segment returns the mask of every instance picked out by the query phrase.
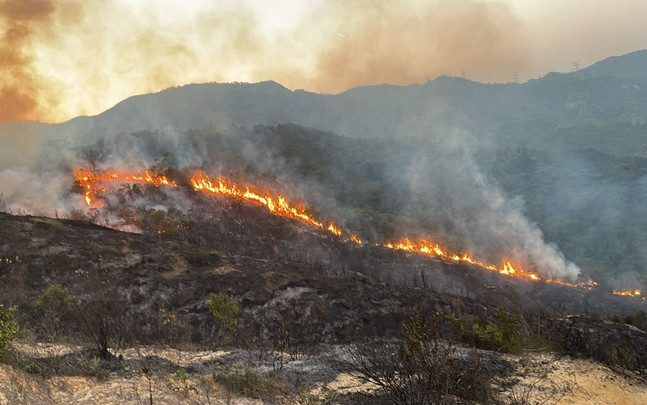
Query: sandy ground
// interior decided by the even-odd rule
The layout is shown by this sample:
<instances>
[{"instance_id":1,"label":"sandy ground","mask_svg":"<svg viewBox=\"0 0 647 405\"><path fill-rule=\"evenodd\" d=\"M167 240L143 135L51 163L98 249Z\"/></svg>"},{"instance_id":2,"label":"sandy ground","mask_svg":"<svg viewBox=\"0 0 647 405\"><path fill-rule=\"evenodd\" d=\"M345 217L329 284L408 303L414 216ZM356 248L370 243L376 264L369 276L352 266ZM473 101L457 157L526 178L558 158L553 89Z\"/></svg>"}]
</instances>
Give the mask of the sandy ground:
<instances>
[{"instance_id":1,"label":"sandy ground","mask_svg":"<svg viewBox=\"0 0 647 405\"><path fill-rule=\"evenodd\" d=\"M627 372L615 371L608 367L592 360L566 357L557 357L546 354L534 354L517 359L518 383L502 394L504 398L526 399L528 404L545 404L602 405L632 405L647 404L647 382L641 380L638 376Z\"/></svg>"},{"instance_id":2,"label":"sandy ground","mask_svg":"<svg viewBox=\"0 0 647 405\"><path fill-rule=\"evenodd\" d=\"M199 366L232 354L224 351L208 352L195 352L153 348L128 349L121 353L125 359L135 359L153 355L185 368L195 370L189 376L187 383L193 389L183 390L181 384L176 384L175 390L168 386L171 379L169 372L152 372L148 376L136 371L99 378L91 376L73 375L45 377L27 372L7 364L0 364L0 405L27 404L150 404L151 393L155 404L226 404L255 405L265 403L259 399L237 398L213 381L210 374ZM509 357L510 361L516 365L517 373L505 390L501 392L502 403L511 403L514 398L520 403L535 404L620 405L647 404L647 384L634 375L615 371L594 361L541 354L530 354L519 357ZM21 343L14 345L14 352L32 356L50 356L55 353L62 354L74 352L78 347L70 346ZM358 391L372 391L374 387L347 374L340 374L325 383L326 387L340 394ZM294 362L290 365L296 370L300 367L310 368L317 359L311 359L307 362ZM291 404L299 401L285 399L279 403ZM324 383L314 385L312 392L317 392Z\"/></svg>"}]
</instances>

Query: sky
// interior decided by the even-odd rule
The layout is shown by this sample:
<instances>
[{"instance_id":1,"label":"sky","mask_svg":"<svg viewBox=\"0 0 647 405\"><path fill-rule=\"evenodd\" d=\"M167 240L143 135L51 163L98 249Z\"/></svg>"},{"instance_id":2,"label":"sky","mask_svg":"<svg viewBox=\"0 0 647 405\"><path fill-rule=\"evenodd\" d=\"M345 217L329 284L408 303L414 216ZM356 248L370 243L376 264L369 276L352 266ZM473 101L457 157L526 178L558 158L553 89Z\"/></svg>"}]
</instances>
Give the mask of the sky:
<instances>
[{"instance_id":1,"label":"sky","mask_svg":"<svg viewBox=\"0 0 647 405\"><path fill-rule=\"evenodd\" d=\"M99 114L127 97L191 83L276 81L289 88L331 94L359 86L386 83L403 85L421 83L441 75L460 76L482 82L527 81L553 71L570 71L575 64L584 67L604 58L646 48L647 28L647 0L403 0L399 1L349 0L0 0L0 123L23 120L62 122L77 116Z\"/></svg>"}]
</instances>

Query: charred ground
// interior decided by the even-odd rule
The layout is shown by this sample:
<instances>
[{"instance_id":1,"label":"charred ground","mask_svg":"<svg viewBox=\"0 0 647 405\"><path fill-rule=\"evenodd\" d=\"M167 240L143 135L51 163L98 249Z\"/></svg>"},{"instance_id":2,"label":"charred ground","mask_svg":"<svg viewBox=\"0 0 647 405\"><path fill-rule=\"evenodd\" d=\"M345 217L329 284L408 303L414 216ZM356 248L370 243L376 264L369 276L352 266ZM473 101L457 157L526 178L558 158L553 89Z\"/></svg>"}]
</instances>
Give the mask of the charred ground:
<instances>
[{"instance_id":1,"label":"charred ground","mask_svg":"<svg viewBox=\"0 0 647 405\"><path fill-rule=\"evenodd\" d=\"M492 349L493 342L481 341L472 332L475 325L495 324L501 313L514 320L519 347L551 347L557 350L580 354L631 369L642 370L647 362L647 338L642 330L624 324L627 319L640 320L635 314L646 307L641 299L615 296L602 286L589 290L515 279L473 267L374 246L358 246L291 220L269 214L261 208L223 199L211 199L201 207L202 217L193 211L193 223L185 222L181 235L138 234L122 232L81 221L0 214L0 275L3 286L2 304L18 306L18 322L38 340L68 338L91 343L88 333L95 318L103 319L113 352L117 345L127 346L137 344L191 345L202 349L214 349L224 344L254 347L284 345L285 351L316 351L320 344L348 343L366 337L397 337L401 323L417 312L440 317L439 329L447 339ZM43 316L33 304L51 285L60 285L77 298L74 306L60 314L54 337L42 325ZM233 296L241 308L235 333L230 333L215 320L209 306L209 294L221 292Z\"/></svg>"}]
</instances>

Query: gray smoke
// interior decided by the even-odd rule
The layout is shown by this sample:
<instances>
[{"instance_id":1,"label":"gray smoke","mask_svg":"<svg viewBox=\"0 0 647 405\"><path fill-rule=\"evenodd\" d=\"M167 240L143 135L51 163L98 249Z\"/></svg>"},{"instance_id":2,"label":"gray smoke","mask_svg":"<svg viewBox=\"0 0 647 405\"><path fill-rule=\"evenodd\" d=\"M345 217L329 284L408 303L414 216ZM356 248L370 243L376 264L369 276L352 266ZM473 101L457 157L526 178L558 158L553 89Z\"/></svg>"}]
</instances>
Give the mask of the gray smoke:
<instances>
[{"instance_id":1,"label":"gray smoke","mask_svg":"<svg viewBox=\"0 0 647 405\"><path fill-rule=\"evenodd\" d=\"M410 193L410 212L415 214L437 243L452 247L453 251L464 250L483 261L498 265L504 260L509 260L528 271L536 272L543 276L574 280L581 271L576 265L566 260L562 252L553 244L547 243L540 228L526 217L524 210L524 201L518 196L507 196L497 184L483 173L475 159L475 153L487 134L481 134L480 138L465 128L469 128L469 119L454 112L441 102L435 102L425 116L411 117L404 121L399 130L400 137L418 145L417 153L406 170Z\"/></svg>"},{"instance_id":2,"label":"gray smoke","mask_svg":"<svg viewBox=\"0 0 647 405\"><path fill-rule=\"evenodd\" d=\"M523 200L508 196L481 171L473 155L485 136L469 131L469 119L453 112L441 102L434 102L425 115L405 117L399 126L397 137L399 141L415 144L417 151L406 168L392 167L392 173L405 173L409 191L408 203L401 228L406 230L412 220L417 224L411 230L428 232L430 238L454 251L468 251L476 258L498 265L505 259L546 277L573 279L580 273L578 267L567 261L557 247L545 242L542 230L525 216ZM195 168L204 170L211 175L250 174L269 178L297 199L307 195L314 206L329 212L334 211L335 202L325 196L333 195L314 182L292 174L287 164L270 147L258 145L253 136L239 137L245 128L221 132L208 128L195 131L181 131L167 128L160 130L105 134L101 137L89 131L80 136L61 135L54 138L45 138L20 132L3 134L4 141L15 145L19 159L12 159L8 150L1 152L8 157L0 162L0 191L5 209L18 213L32 213L53 216L74 209L87 209L81 195L70 192L74 169L93 165L99 169L142 170L160 163L180 169ZM176 200L176 207L188 207L178 194L168 197ZM154 201L137 201L145 207L155 207L158 203ZM214 137L220 137L220 143L214 144ZM241 173L228 173L233 167ZM225 151L219 149L224 145L229 148Z\"/></svg>"}]
</instances>

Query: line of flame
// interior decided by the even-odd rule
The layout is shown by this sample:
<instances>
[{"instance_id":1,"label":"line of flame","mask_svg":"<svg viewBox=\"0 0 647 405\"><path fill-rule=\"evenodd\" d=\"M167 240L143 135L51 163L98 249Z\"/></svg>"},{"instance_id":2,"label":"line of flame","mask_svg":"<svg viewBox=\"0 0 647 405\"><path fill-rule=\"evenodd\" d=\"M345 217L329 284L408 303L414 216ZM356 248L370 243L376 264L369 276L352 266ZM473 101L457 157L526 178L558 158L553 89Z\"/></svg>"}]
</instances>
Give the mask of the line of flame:
<instances>
[{"instance_id":1,"label":"line of flame","mask_svg":"<svg viewBox=\"0 0 647 405\"><path fill-rule=\"evenodd\" d=\"M259 192L247 185L239 186L231 183L225 178L221 177L213 181L205 174L198 172L189 180L193 189L215 195L230 196L265 206L271 213L282 216L295 219L327 231L336 236L341 238L343 234L342 230L332 222L327 226L305 212L305 208L297 208L288 202L283 195L279 194L275 196ZM453 253L433 242L421 238L417 243L406 238L396 242L390 242L376 245L392 249L417 253L432 257L437 257L460 263L465 263L505 275L521 278L533 281L542 281L570 287L591 289L599 285L591 280L585 282L573 283L551 278L542 279L538 274L530 272L512 264L509 260L503 260L501 267L485 263L475 259L466 253ZM101 202L96 198L98 193L106 190L98 188L99 183L113 181L124 181L151 184L158 186L179 187L174 181L168 179L164 176L153 176L147 170L142 174L121 174L115 171L104 172L99 174L89 170L77 170L76 177L79 185L84 189L86 204L101 207ZM640 296L640 290L620 292L614 290L612 294L627 296ZM353 234L343 240L360 245L364 243Z\"/></svg>"},{"instance_id":2,"label":"line of flame","mask_svg":"<svg viewBox=\"0 0 647 405\"><path fill-rule=\"evenodd\" d=\"M310 215L306 213L304 208L297 208L288 202L283 195L274 196L267 194L261 194L248 186L244 186L244 190L236 185L232 185L228 183L227 179L221 177L215 182L202 173L198 173L190 179L191 186L196 190L208 192L212 194L230 196L258 203L264 206L271 212L278 215L299 220L314 226L318 228L323 229L338 237L342 237L342 231L332 221L326 228L323 223L315 219Z\"/></svg>"},{"instance_id":3,"label":"line of flame","mask_svg":"<svg viewBox=\"0 0 647 405\"><path fill-rule=\"evenodd\" d=\"M614 290L611 292L615 295L624 296L637 297L641 297L641 290L637 289L633 290L629 290L621 291ZM643 296L643 300L645 299Z\"/></svg>"},{"instance_id":4,"label":"line of flame","mask_svg":"<svg viewBox=\"0 0 647 405\"><path fill-rule=\"evenodd\" d=\"M508 260L503 261L501 267L491 264L487 264L471 257L466 253L456 254L458 253L448 253L446 249L435 243L421 238L416 244L408 238L395 242L388 242L382 246L392 249L418 253L432 257L438 257L460 263L466 263L477 266L490 271L494 271L505 275L526 278L539 282L541 278L538 274L526 271L514 265Z\"/></svg>"}]
</instances>

